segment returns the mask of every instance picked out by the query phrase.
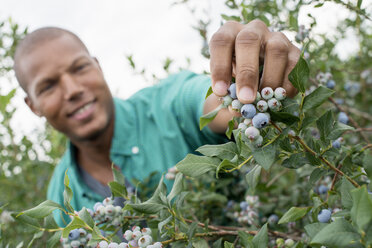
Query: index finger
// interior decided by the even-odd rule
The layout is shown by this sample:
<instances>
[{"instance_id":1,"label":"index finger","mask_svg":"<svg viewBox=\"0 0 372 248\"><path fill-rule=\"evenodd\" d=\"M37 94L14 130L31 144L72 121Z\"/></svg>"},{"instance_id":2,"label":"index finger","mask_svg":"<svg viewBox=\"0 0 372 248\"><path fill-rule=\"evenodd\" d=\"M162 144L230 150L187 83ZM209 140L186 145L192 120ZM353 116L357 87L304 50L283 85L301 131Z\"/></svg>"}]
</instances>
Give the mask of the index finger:
<instances>
[{"instance_id":1,"label":"index finger","mask_svg":"<svg viewBox=\"0 0 372 248\"><path fill-rule=\"evenodd\" d=\"M229 21L220 28L212 37L210 43L210 66L213 92L218 96L224 96L227 94L227 90L230 84L232 75L232 60L235 48L235 40L237 35L240 31L243 26L243 24L233 21Z\"/></svg>"}]
</instances>

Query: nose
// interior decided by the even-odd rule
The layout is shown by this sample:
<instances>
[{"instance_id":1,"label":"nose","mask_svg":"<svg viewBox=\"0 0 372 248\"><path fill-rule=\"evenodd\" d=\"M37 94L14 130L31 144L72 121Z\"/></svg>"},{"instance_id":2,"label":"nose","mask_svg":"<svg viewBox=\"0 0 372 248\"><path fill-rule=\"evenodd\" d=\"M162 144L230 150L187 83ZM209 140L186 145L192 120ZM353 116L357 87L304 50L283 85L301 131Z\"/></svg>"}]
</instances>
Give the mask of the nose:
<instances>
[{"instance_id":1,"label":"nose","mask_svg":"<svg viewBox=\"0 0 372 248\"><path fill-rule=\"evenodd\" d=\"M64 99L68 101L73 101L79 98L83 93L83 86L69 74L64 74L61 78L61 82L63 86L64 92Z\"/></svg>"}]
</instances>

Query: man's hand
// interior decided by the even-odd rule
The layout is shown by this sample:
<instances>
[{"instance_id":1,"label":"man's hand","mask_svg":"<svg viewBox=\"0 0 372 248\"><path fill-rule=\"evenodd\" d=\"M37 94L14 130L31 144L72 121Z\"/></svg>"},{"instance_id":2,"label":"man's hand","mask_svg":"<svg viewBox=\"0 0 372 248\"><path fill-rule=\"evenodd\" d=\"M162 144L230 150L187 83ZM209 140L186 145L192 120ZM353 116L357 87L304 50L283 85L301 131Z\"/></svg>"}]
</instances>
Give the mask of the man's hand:
<instances>
[{"instance_id":1,"label":"man's hand","mask_svg":"<svg viewBox=\"0 0 372 248\"><path fill-rule=\"evenodd\" d=\"M285 88L289 97L295 96L298 93L288 79L288 75L295 66L300 56L300 50L292 44L284 34L280 32L270 32L266 25L260 20L254 20L245 25L234 21L230 21L223 25L212 37L210 44L210 65L213 93L204 106L204 114L210 111L220 103L216 103L218 97L226 96L232 77L235 77L237 88L237 93L239 101L244 104L255 102L256 92L268 86L274 89L278 87ZM225 132L228 120L231 119L231 114L221 112L209 126L214 132ZM260 64L263 64L263 73L261 79L259 77L259 70Z\"/></svg>"},{"instance_id":2,"label":"man's hand","mask_svg":"<svg viewBox=\"0 0 372 248\"><path fill-rule=\"evenodd\" d=\"M281 87L285 88L289 96L294 96L297 92L288 79L288 75L298 61L300 54L300 50L291 43L284 34L277 32L270 32L266 25L261 20L255 20L245 25L232 21L225 24L214 34L210 42L210 51L211 57L210 64L213 92L218 96L223 96L227 94L227 90L230 84L232 76L236 78L238 98L244 104L253 102L256 96L256 91L268 86L274 88ZM259 70L260 62L263 62L263 75L259 83Z\"/></svg>"}]
</instances>

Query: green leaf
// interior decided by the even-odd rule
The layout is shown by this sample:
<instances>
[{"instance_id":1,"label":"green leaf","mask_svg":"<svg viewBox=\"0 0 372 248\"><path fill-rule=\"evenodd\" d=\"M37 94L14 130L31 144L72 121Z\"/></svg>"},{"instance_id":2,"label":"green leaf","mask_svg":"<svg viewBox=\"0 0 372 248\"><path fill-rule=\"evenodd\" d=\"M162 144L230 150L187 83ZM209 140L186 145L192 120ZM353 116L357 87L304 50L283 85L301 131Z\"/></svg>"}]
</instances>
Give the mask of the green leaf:
<instances>
[{"instance_id":1,"label":"green leaf","mask_svg":"<svg viewBox=\"0 0 372 248\"><path fill-rule=\"evenodd\" d=\"M306 232L311 239L326 226L329 224L325 223L316 222L316 223L309 224L304 227Z\"/></svg>"},{"instance_id":2,"label":"green leaf","mask_svg":"<svg viewBox=\"0 0 372 248\"><path fill-rule=\"evenodd\" d=\"M214 110L200 117L200 130L201 130L212 121L213 121L216 116L218 113L223 107L223 105L221 104Z\"/></svg>"},{"instance_id":3,"label":"green leaf","mask_svg":"<svg viewBox=\"0 0 372 248\"><path fill-rule=\"evenodd\" d=\"M17 219L20 215L24 214L32 218L40 219L45 217L51 214L54 210L59 209L63 211L65 211L64 210L61 205L50 200L46 200L37 206L28 210L22 212L17 215Z\"/></svg>"},{"instance_id":4,"label":"green leaf","mask_svg":"<svg viewBox=\"0 0 372 248\"><path fill-rule=\"evenodd\" d=\"M212 170L216 170L217 166L220 162L220 159L200 156L195 155L191 154L188 154L183 160L176 164L177 169L185 175L188 176L193 177L197 177L206 173Z\"/></svg>"},{"instance_id":5,"label":"green leaf","mask_svg":"<svg viewBox=\"0 0 372 248\"><path fill-rule=\"evenodd\" d=\"M44 222L44 228L49 229L58 229L59 227L57 223L56 223L54 218L53 215L47 215L49 216L45 217Z\"/></svg>"},{"instance_id":6,"label":"green leaf","mask_svg":"<svg viewBox=\"0 0 372 248\"><path fill-rule=\"evenodd\" d=\"M206 94L205 99L207 99L213 92L212 86L210 86Z\"/></svg>"},{"instance_id":7,"label":"green leaf","mask_svg":"<svg viewBox=\"0 0 372 248\"><path fill-rule=\"evenodd\" d=\"M358 241L360 240L360 236L349 222L344 219L336 219L335 221L329 224L323 228L321 232L318 232L312 240L310 244L315 245L315 244L322 245L326 246L330 248L339 248L346 247L344 248L358 247L362 247Z\"/></svg>"},{"instance_id":8,"label":"green leaf","mask_svg":"<svg viewBox=\"0 0 372 248\"><path fill-rule=\"evenodd\" d=\"M93 228L95 224L94 220L93 219L85 207L83 207L82 210L79 211L79 216L89 227Z\"/></svg>"},{"instance_id":9,"label":"green leaf","mask_svg":"<svg viewBox=\"0 0 372 248\"><path fill-rule=\"evenodd\" d=\"M342 181L340 188L341 197L341 201L342 205L345 209L351 209L353 205L353 200L351 194L351 190L355 189L355 187L345 178L343 178Z\"/></svg>"},{"instance_id":10,"label":"green leaf","mask_svg":"<svg viewBox=\"0 0 372 248\"><path fill-rule=\"evenodd\" d=\"M295 221L301 218L307 214L310 211L311 207L291 207L282 217L279 221L278 224L282 224Z\"/></svg>"},{"instance_id":11,"label":"green leaf","mask_svg":"<svg viewBox=\"0 0 372 248\"><path fill-rule=\"evenodd\" d=\"M113 163L112 165L112 169L114 178L114 181L120 184L125 186L125 178L122 172L115 167Z\"/></svg>"},{"instance_id":12,"label":"green leaf","mask_svg":"<svg viewBox=\"0 0 372 248\"><path fill-rule=\"evenodd\" d=\"M294 123L299 121L300 120L299 117L296 116L289 113L283 112L270 112L270 116L273 121L276 122L280 122L284 123L288 125L292 125Z\"/></svg>"},{"instance_id":13,"label":"green leaf","mask_svg":"<svg viewBox=\"0 0 372 248\"><path fill-rule=\"evenodd\" d=\"M312 185L313 185L323 176L327 173L327 171L323 169L319 168L315 168L310 175L309 183Z\"/></svg>"},{"instance_id":14,"label":"green leaf","mask_svg":"<svg viewBox=\"0 0 372 248\"><path fill-rule=\"evenodd\" d=\"M62 234L62 231L58 231L54 233L47 241L46 247L50 248L54 247L58 244L60 243L60 239Z\"/></svg>"},{"instance_id":15,"label":"green leaf","mask_svg":"<svg viewBox=\"0 0 372 248\"><path fill-rule=\"evenodd\" d=\"M287 167L285 168L297 169L309 163L309 162L306 157L305 153L294 153L292 154L291 154L289 158L288 158L283 161L282 166Z\"/></svg>"},{"instance_id":16,"label":"green leaf","mask_svg":"<svg viewBox=\"0 0 372 248\"><path fill-rule=\"evenodd\" d=\"M40 231L36 233L35 233L32 239L29 243L27 247L28 248L32 247L34 240L38 239L42 237L44 233L44 231Z\"/></svg>"},{"instance_id":17,"label":"green leaf","mask_svg":"<svg viewBox=\"0 0 372 248\"><path fill-rule=\"evenodd\" d=\"M238 231L238 233L242 247L249 248L254 247L253 243L252 242L252 238L254 238L245 232L243 231Z\"/></svg>"},{"instance_id":18,"label":"green leaf","mask_svg":"<svg viewBox=\"0 0 372 248\"><path fill-rule=\"evenodd\" d=\"M277 150L278 152L277 145L275 144L271 144L267 146L260 148L256 148L256 149L252 151L252 154L257 163L262 166L265 170L269 170L274 162L276 161L277 157Z\"/></svg>"},{"instance_id":19,"label":"green leaf","mask_svg":"<svg viewBox=\"0 0 372 248\"><path fill-rule=\"evenodd\" d=\"M70 231L71 231L78 228L82 228L86 226L86 223L79 217L75 216L71 222L65 227L62 233L62 236L65 238L67 238Z\"/></svg>"},{"instance_id":20,"label":"green leaf","mask_svg":"<svg viewBox=\"0 0 372 248\"><path fill-rule=\"evenodd\" d=\"M325 141L325 140L331 132L333 128L333 124L334 122L331 109L329 110L319 118L316 122L318 129L320 133L321 140Z\"/></svg>"},{"instance_id":21,"label":"green leaf","mask_svg":"<svg viewBox=\"0 0 372 248\"><path fill-rule=\"evenodd\" d=\"M38 221L34 218L32 218L24 214L21 215L21 213L15 216L13 214L12 216L16 218L18 222L25 224L35 229L40 230L40 226L41 227Z\"/></svg>"},{"instance_id":22,"label":"green leaf","mask_svg":"<svg viewBox=\"0 0 372 248\"><path fill-rule=\"evenodd\" d=\"M237 166L233 163L232 163L228 160L225 159L217 166L216 171L216 178L219 178L219 172L222 170L231 169L236 167Z\"/></svg>"},{"instance_id":23,"label":"green leaf","mask_svg":"<svg viewBox=\"0 0 372 248\"><path fill-rule=\"evenodd\" d=\"M159 232L162 232L162 228L170 222L172 221L173 217L171 214L170 216L165 219L162 221L158 223L158 228Z\"/></svg>"},{"instance_id":24,"label":"green leaf","mask_svg":"<svg viewBox=\"0 0 372 248\"><path fill-rule=\"evenodd\" d=\"M316 4L314 7L314 8L318 8L323 6L325 4L323 3L318 3L320 4Z\"/></svg>"},{"instance_id":25,"label":"green leaf","mask_svg":"<svg viewBox=\"0 0 372 248\"><path fill-rule=\"evenodd\" d=\"M335 122L334 126L333 126L332 130L328 136L327 139L330 140L334 140L341 136L344 132L350 130L354 130L354 128L352 127L339 122Z\"/></svg>"},{"instance_id":26,"label":"green leaf","mask_svg":"<svg viewBox=\"0 0 372 248\"><path fill-rule=\"evenodd\" d=\"M64 184L64 190L63 194L64 200L64 205L69 212L73 213L74 211L74 210L71 205L70 202L73 196L73 193L70 187L69 186L69 179L67 174L67 170L65 171Z\"/></svg>"},{"instance_id":27,"label":"green leaf","mask_svg":"<svg viewBox=\"0 0 372 248\"><path fill-rule=\"evenodd\" d=\"M9 104L11 100L14 96L16 92L16 89L12 89L14 90L11 90L8 94L3 96L1 94L0 97L0 111L1 113L5 113L7 105Z\"/></svg>"},{"instance_id":28,"label":"green leaf","mask_svg":"<svg viewBox=\"0 0 372 248\"><path fill-rule=\"evenodd\" d=\"M125 185L123 185L115 181L111 181L113 182L109 182L108 185L110 188L113 197L118 197L127 198L127 193Z\"/></svg>"},{"instance_id":29,"label":"green leaf","mask_svg":"<svg viewBox=\"0 0 372 248\"><path fill-rule=\"evenodd\" d=\"M169 202L176 196L180 194L183 190L183 174L181 173L177 173L173 186L171 191L167 197L167 198Z\"/></svg>"},{"instance_id":30,"label":"green leaf","mask_svg":"<svg viewBox=\"0 0 372 248\"><path fill-rule=\"evenodd\" d=\"M212 244L212 248L222 248L222 238L221 238L217 240Z\"/></svg>"},{"instance_id":31,"label":"green leaf","mask_svg":"<svg viewBox=\"0 0 372 248\"><path fill-rule=\"evenodd\" d=\"M304 93L305 91L305 85L307 82L309 75L309 68L306 61L301 57L300 56L299 60L296 65L293 69L288 76L289 81L291 82L293 86L301 92Z\"/></svg>"},{"instance_id":32,"label":"green leaf","mask_svg":"<svg viewBox=\"0 0 372 248\"><path fill-rule=\"evenodd\" d=\"M228 122L228 127L225 133L228 138L231 139L232 132L234 129L235 125L235 121L233 119Z\"/></svg>"},{"instance_id":33,"label":"green leaf","mask_svg":"<svg viewBox=\"0 0 372 248\"><path fill-rule=\"evenodd\" d=\"M208 244L206 240L202 239L199 238L199 239L194 240L193 243L193 247L196 248L209 248Z\"/></svg>"},{"instance_id":34,"label":"green leaf","mask_svg":"<svg viewBox=\"0 0 372 248\"><path fill-rule=\"evenodd\" d=\"M246 174L246 180L249 186L251 193L254 193L256 187L259 181L259 179L261 172L262 167L260 165L256 165L253 169Z\"/></svg>"},{"instance_id":35,"label":"green leaf","mask_svg":"<svg viewBox=\"0 0 372 248\"><path fill-rule=\"evenodd\" d=\"M252 240L252 242L256 248L267 248L268 246L268 232L267 225L266 223L254 237Z\"/></svg>"},{"instance_id":36,"label":"green leaf","mask_svg":"<svg viewBox=\"0 0 372 248\"><path fill-rule=\"evenodd\" d=\"M361 230L365 230L366 226L372 221L372 201L367 191L366 185L362 186L362 187L355 189L351 191L351 195L353 200L353 206L351 209L351 217L353 221Z\"/></svg>"},{"instance_id":37,"label":"green leaf","mask_svg":"<svg viewBox=\"0 0 372 248\"><path fill-rule=\"evenodd\" d=\"M237 147L235 143L233 142L228 142L228 143L217 145L205 145L200 147L195 151L199 152L205 156L212 157L217 157L223 160L223 159L232 160L238 153Z\"/></svg>"},{"instance_id":38,"label":"green leaf","mask_svg":"<svg viewBox=\"0 0 372 248\"><path fill-rule=\"evenodd\" d=\"M323 102L327 101L328 98L333 95L335 91L323 86L320 86L310 94L305 97L304 101L303 108L305 111L310 109L314 109L321 105Z\"/></svg>"},{"instance_id":39,"label":"green leaf","mask_svg":"<svg viewBox=\"0 0 372 248\"><path fill-rule=\"evenodd\" d=\"M233 243L231 243L227 241L225 241L224 244L224 248L234 248Z\"/></svg>"}]
</instances>

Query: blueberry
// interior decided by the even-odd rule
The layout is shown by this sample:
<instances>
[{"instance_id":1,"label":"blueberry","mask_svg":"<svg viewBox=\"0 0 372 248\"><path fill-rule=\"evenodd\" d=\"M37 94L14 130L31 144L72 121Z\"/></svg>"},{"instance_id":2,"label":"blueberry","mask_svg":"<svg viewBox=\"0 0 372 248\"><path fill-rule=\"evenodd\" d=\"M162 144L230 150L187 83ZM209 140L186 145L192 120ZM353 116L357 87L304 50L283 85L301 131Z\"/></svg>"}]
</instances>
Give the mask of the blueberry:
<instances>
[{"instance_id":1,"label":"blueberry","mask_svg":"<svg viewBox=\"0 0 372 248\"><path fill-rule=\"evenodd\" d=\"M254 105L252 104L246 104L241 107L241 113L244 118L248 118L249 119L253 118L256 114L256 109Z\"/></svg>"},{"instance_id":2,"label":"blueberry","mask_svg":"<svg viewBox=\"0 0 372 248\"><path fill-rule=\"evenodd\" d=\"M71 230L68 236L69 239L71 240L75 240L79 238L80 237L80 233L79 229L73 229L75 230Z\"/></svg>"},{"instance_id":3,"label":"blueberry","mask_svg":"<svg viewBox=\"0 0 372 248\"><path fill-rule=\"evenodd\" d=\"M96 212L100 206L102 206L104 205L100 202L96 202L94 205L93 210Z\"/></svg>"},{"instance_id":4,"label":"blueberry","mask_svg":"<svg viewBox=\"0 0 372 248\"><path fill-rule=\"evenodd\" d=\"M281 107L281 103L275 98L272 98L268 100L268 106L270 109L270 110L275 112L279 111Z\"/></svg>"},{"instance_id":5,"label":"blueberry","mask_svg":"<svg viewBox=\"0 0 372 248\"><path fill-rule=\"evenodd\" d=\"M108 248L108 244L107 241L103 241L105 240L101 241L100 241L97 247L102 248Z\"/></svg>"},{"instance_id":6,"label":"blueberry","mask_svg":"<svg viewBox=\"0 0 372 248\"><path fill-rule=\"evenodd\" d=\"M228 94L229 94L231 98L236 99L237 99L236 89L236 85L234 82L233 85L232 83L228 89Z\"/></svg>"},{"instance_id":7,"label":"blueberry","mask_svg":"<svg viewBox=\"0 0 372 248\"><path fill-rule=\"evenodd\" d=\"M276 214L273 214L269 216L268 221L269 223L273 223L273 224L278 222L279 218L278 217Z\"/></svg>"},{"instance_id":8,"label":"blueberry","mask_svg":"<svg viewBox=\"0 0 372 248\"><path fill-rule=\"evenodd\" d=\"M240 111L242 106L244 105L237 99L234 99L231 104L232 110L236 111Z\"/></svg>"},{"instance_id":9,"label":"blueberry","mask_svg":"<svg viewBox=\"0 0 372 248\"><path fill-rule=\"evenodd\" d=\"M260 135L260 131L256 128L252 126L250 127L249 127L245 130L245 134L249 140L250 139L252 141L257 139Z\"/></svg>"},{"instance_id":10,"label":"blueberry","mask_svg":"<svg viewBox=\"0 0 372 248\"><path fill-rule=\"evenodd\" d=\"M347 124L349 120L348 116L345 114L347 113L341 112L338 114L338 121L344 124Z\"/></svg>"},{"instance_id":11,"label":"blueberry","mask_svg":"<svg viewBox=\"0 0 372 248\"><path fill-rule=\"evenodd\" d=\"M113 242L109 244L108 247L109 248L118 248L119 246L119 244L115 242Z\"/></svg>"},{"instance_id":12,"label":"blueberry","mask_svg":"<svg viewBox=\"0 0 372 248\"><path fill-rule=\"evenodd\" d=\"M331 211L327 209L323 209L319 212L318 217L318 221L322 223L326 223L329 222L329 221L331 217Z\"/></svg>"},{"instance_id":13,"label":"blueberry","mask_svg":"<svg viewBox=\"0 0 372 248\"><path fill-rule=\"evenodd\" d=\"M334 88L336 84L335 81L331 79L332 80L328 80L326 84L326 88L327 87L331 89L333 89Z\"/></svg>"},{"instance_id":14,"label":"blueberry","mask_svg":"<svg viewBox=\"0 0 372 248\"><path fill-rule=\"evenodd\" d=\"M324 185L320 185L317 190L319 194L326 194L328 191L328 187Z\"/></svg>"},{"instance_id":15,"label":"blueberry","mask_svg":"<svg viewBox=\"0 0 372 248\"><path fill-rule=\"evenodd\" d=\"M263 113L258 113L257 115L253 117L252 122L254 127L259 128L259 129L265 127L267 124L268 126L269 120L268 116Z\"/></svg>"},{"instance_id":16,"label":"blueberry","mask_svg":"<svg viewBox=\"0 0 372 248\"><path fill-rule=\"evenodd\" d=\"M227 107L232 103L233 99L228 95L227 95L223 97L223 106L226 107Z\"/></svg>"},{"instance_id":17,"label":"blueberry","mask_svg":"<svg viewBox=\"0 0 372 248\"><path fill-rule=\"evenodd\" d=\"M245 201L241 201L243 202L240 202L240 207L242 211L243 209L243 211L247 209L248 205L249 204Z\"/></svg>"},{"instance_id":18,"label":"blueberry","mask_svg":"<svg viewBox=\"0 0 372 248\"><path fill-rule=\"evenodd\" d=\"M332 142L332 147L337 149L341 148L341 144L339 140L336 140Z\"/></svg>"},{"instance_id":19,"label":"blueberry","mask_svg":"<svg viewBox=\"0 0 372 248\"><path fill-rule=\"evenodd\" d=\"M284 88L280 87L279 87L275 89L274 94L276 99L279 100L284 100L286 97L286 90Z\"/></svg>"},{"instance_id":20,"label":"blueberry","mask_svg":"<svg viewBox=\"0 0 372 248\"><path fill-rule=\"evenodd\" d=\"M337 98L335 99L334 99L336 103L340 105L344 104L344 100L341 98Z\"/></svg>"},{"instance_id":21,"label":"blueberry","mask_svg":"<svg viewBox=\"0 0 372 248\"><path fill-rule=\"evenodd\" d=\"M246 132L244 131L248 128L246 124L242 123L239 123L238 128L239 130L240 128L242 132Z\"/></svg>"},{"instance_id":22,"label":"blueberry","mask_svg":"<svg viewBox=\"0 0 372 248\"><path fill-rule=\"evenodd\" d=\"M253 143L255 146L260 147L262 145L263 141L263 138L260 134L253 142Z\"/></svg>"}]
</instances>

